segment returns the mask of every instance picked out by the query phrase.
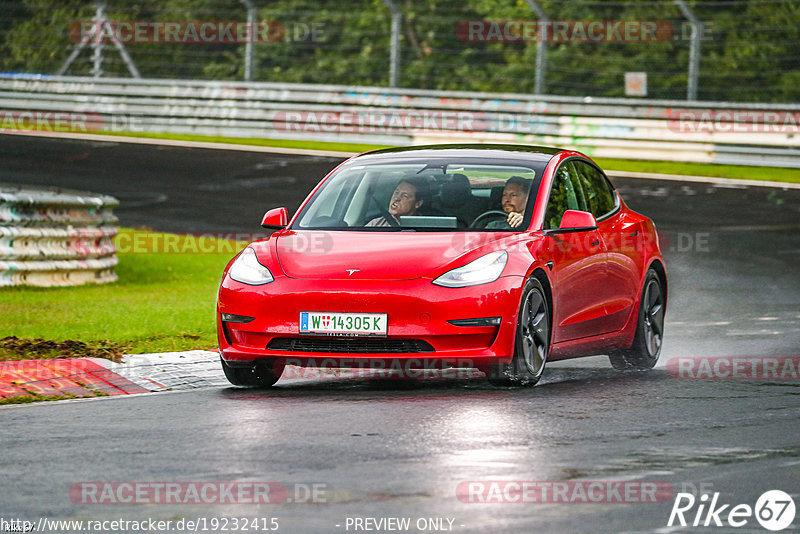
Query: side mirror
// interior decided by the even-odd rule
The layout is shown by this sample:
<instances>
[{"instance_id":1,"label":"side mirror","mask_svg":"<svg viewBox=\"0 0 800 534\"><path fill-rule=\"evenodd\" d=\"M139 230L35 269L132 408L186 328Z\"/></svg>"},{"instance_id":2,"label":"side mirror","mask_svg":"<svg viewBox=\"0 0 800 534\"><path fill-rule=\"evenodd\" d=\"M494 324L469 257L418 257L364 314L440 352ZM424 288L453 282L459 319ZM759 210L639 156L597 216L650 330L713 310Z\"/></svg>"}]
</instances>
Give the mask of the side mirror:
<instances>
[{"instance_id":1,"label":"side mirror","mask_svg":"<svg viewBox=\"0 0 800 534\"><path fill-rule=\"evenodd\" d=\"M288 224L288 210L284 207L272 209L266 212L262 220L261 225L262 227L270 229L280 229L286 227Z\"/></svg>"},{"instance_id":2,"label":"side mirror","mask_svg":"<svg viewBox=\"0 0 800 534\"><path fill-rule=\"evenodd\" d=\"M595 217L589 212L577 210L567 210L562 217L558 230L583 231L593 230L597 228L597 223Z\"/></svg>"}]
</instances>

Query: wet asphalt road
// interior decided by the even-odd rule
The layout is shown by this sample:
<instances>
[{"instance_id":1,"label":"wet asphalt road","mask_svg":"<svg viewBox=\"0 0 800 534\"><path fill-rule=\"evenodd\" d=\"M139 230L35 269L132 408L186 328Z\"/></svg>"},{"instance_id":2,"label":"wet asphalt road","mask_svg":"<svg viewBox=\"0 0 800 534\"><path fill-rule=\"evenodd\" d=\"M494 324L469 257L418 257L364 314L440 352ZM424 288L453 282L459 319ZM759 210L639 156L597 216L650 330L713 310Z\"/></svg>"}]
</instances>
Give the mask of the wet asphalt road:
<instances>
[{"instance_id":1,"label":"wet asphalt road","mask_svg":"<svg viewBox=\"0 0 800 534\"><path fill-rule=\"evenodd\" d=\"M0 467L4 476L0 492L0 516L35 520L40 517L129 519L197 517L278 517L281 532L344 532L349 517L450 518L453 532L765 532L752 517L744 528L675 529L666 527L673 500L655 504L467 503L457 497L458 484L469 481L662 481L679 491L719 492L720 503L753 505L764 490L783 489L800 505L800 420L798 380L676 380L664 368L669 358L717 356L797 356L800 345L800 191L630 179L612 179L630 206L654 218L662 236L671 285L663 357L656 371L639 374L618 374L603 356L549 365L539 386L529 390L497 390L473 379L397 380L378 379L289 380L269 392L254 392L229 388L0 408ZM0 136L0 182L71 187L118 195L121 224L175 231L254 231L264 210L279 204L295 208L312 185L338 161L334 159L46 140ZM323 484L325 492L317 502L262 505L83 505L70 501L69 486L80 481L276 481L288 487L292 499L295 484Z\"/></svg>"}]
</instances>

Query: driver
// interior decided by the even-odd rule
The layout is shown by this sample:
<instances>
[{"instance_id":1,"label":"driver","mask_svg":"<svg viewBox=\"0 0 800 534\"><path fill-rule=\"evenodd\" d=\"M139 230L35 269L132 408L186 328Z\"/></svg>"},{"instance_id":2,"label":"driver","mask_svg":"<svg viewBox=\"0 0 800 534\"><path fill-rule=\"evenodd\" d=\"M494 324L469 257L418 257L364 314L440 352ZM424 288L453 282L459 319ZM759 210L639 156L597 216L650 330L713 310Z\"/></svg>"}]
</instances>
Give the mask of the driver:
<instances>
[{"instance_id":1,"label":"driver","mask_svg":"<svg viewBox=\"0 0 800 534\"><path fill-rule=\"evenodd\" d=\"M424 203L425 193L428 191L427 182L418 177L411 177L403 178L398 184L393 193L388 206L388 214L394 219L390 222L385 215L371 220L364 226L369 227L377 227L400 226L400 216L410 216L415 215Z\"/></svg>"},{"instance_id":2,"label":"driver","mask_svg":"<svg viewBox=\"0 0 800 534\"><path fill-rule=\"evenodd\" d=\"M485 228L497 229L514 228L519 227L522 222L530 188L530 181L520 176L513 176L507 180L504 189L501 204L504 212L508 214L507 220L498 220L492 221L486 224Z\"/></svg>"}]
</instances>

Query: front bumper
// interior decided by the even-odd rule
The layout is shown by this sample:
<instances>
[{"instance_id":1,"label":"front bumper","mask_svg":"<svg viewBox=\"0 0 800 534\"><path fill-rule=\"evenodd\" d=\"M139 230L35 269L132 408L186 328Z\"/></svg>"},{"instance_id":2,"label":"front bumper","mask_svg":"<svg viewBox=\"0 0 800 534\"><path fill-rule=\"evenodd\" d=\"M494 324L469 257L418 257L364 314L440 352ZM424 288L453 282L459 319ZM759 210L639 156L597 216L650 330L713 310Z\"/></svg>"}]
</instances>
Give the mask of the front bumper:
<instances>
[{"instance_id":1,"label":"front bumper","mask_svg":"<svg viewBox=\"0 0 800 534\"><path fill-rule=\"evenodd\" d=\"M419 364L425 368L484 367L493 363L510 361L513 351L515 325L524 278L519 276L504 276L492 283L463 288L446 288L433 285L429 279L399 280L312 280L277 277L275 281L261 286L249 286L234 281L226 276L220 287L217 311L218 340L222 358L232 366L246 366L261 359L276 358L291 364L318 367L365 367L367 362L380 362L372 367L389 368L394 361L403 361L406 366ZM355 340L362 347L360 352L332 352L312 345L328 346L332 343L312 343L315 336L299 335L299 316L301 311L388 313L388 330L384 345L396 348L371 352L363 351L365 343ZM455 326L448 320L501 317L499 326ZM246 323L222 322L222 313L253 317L253 321ZM417 347L413 352L398 352L397 345ZM302 338L301 344L286 341ZM325 336L323 340L339 339ZM284 348L279 350L267 346Z\"/></svg>"}]
</instances>

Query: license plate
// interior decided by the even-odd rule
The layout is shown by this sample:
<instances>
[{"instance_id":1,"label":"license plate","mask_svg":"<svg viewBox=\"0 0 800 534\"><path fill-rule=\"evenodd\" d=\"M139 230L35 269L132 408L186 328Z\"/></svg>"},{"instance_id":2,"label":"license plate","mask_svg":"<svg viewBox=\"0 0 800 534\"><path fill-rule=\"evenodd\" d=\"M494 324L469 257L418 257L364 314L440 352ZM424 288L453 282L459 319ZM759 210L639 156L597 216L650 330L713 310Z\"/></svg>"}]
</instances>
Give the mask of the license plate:
<instances>
[{"instance_id":1,"label":"license plate","mask_svg":"<svg viewBox=\"0 0 800 534\"><path fill-rule=\"evenodd\" d=\"M387 336L388 318L387 314L350 313L334 312L300 312L299 333L304 334L369 336Z\"/></svg>"}]
</instances>

